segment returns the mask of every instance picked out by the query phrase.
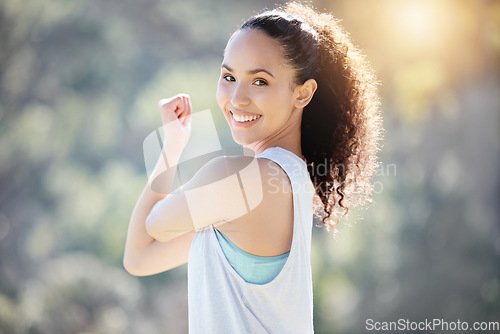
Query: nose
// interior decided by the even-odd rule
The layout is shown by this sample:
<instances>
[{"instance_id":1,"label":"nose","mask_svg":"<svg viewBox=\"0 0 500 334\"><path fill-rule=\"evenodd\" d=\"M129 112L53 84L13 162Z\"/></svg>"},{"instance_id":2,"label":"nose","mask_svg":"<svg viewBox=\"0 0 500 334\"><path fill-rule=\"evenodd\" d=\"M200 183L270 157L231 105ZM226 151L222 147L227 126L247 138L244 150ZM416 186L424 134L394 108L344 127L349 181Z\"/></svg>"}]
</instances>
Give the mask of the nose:
<instances>
[{"instance_id":1,"label":"nose","mask_svg":"<svg viewBox=\"0 0 500 334\"><path fill-rule=\"evenodd\" d=\"M249 102L251 101L245 86L243 84L239 83L235 85L232 94L230 103L235 107L244 107L251 103Z\"/></svg>"}]
</instances>

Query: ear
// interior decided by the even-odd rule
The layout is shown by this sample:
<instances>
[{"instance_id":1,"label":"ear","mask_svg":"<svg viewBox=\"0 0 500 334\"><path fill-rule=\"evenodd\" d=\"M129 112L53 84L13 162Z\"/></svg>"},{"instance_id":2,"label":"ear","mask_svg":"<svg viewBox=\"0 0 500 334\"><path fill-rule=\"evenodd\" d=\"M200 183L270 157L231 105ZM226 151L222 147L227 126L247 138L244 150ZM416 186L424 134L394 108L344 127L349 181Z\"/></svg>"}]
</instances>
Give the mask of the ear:
<instances>
[{"instance_id":1,"label":"ear","mask_svg":"<svg viewBox=\"0 0 500 334\"><path fill-rule=\"evenodd\" d=\"M317 84L316 80L312 79L308 79L304 84L297 86L296 87L296 98L294 103L295 107L299 108L303 108L308 105L317 89Z\"/></svg>"}]
</instances>

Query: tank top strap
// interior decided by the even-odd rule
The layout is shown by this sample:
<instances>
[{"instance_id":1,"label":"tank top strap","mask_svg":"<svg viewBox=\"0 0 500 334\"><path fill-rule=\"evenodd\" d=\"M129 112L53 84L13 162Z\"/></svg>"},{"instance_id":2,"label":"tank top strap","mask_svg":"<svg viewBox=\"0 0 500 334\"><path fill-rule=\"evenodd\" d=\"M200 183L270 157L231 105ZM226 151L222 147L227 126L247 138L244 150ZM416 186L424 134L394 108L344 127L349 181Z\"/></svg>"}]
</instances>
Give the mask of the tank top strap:
<instances>
[{"instance_id":1,"label":"tank top strap","mask_svg":"<svg viewBox=\"0 0 500 334\"><path fill-rule=\"evenodd\" d=\"M271 160L278 164L286 173L292 184L303 183L304 177L309 178L309 175L306 162L292 152L287 150L280 147L270 147L261 153L255 156L258 158L263 158Z\"/></svg>"}]
</instances>

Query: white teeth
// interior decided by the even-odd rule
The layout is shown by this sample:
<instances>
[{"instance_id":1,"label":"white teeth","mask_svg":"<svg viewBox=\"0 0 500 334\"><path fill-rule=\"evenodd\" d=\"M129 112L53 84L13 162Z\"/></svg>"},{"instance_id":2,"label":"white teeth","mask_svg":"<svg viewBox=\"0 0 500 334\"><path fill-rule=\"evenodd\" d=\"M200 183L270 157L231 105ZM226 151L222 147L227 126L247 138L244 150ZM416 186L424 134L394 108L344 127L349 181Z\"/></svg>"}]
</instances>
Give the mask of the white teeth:
<instances>
[{"instance_id":1,"label":"white teeth","mask_svg":"<svg viewBox=\"0 0 500 334\"><path fill-rule=\"evenodd\" d=\"M232 113L231 113L234 119L238 122L246 122L255 120L261 117L261 115L253 116L242 116L236 115Z\"/></svg>"}]
</instances>

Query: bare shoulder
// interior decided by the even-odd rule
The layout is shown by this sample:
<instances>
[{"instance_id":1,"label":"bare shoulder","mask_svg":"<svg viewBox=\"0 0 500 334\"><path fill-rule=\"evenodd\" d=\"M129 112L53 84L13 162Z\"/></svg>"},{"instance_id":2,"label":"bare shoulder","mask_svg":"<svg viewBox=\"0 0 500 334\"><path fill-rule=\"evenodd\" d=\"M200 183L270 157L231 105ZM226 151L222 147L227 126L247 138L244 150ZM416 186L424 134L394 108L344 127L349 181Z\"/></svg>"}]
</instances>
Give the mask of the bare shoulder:
<instances>
[{"instance_id":1,"label":"bare shoulder","mask_svg":"<svg viewBox=\"0 0 500 334\"><path fill-rule=\"evenodd\" d=\"M220 156L211 160L200 169L193 178L197 181L197 185L199 182L206 183L211 183L229 176L243 171L246 178L256 179L262 177L283 177L287 178L286 173L274 162L268 159L258 158L247 156Z\"/></svg>"},{"instance_id":2,"label":"bare shoulder","mask_svg":"<svg viewBox=\"0 0 500 334\"><path fill-rule=\"evenodd\" d=\"M242 156L220 156L211 160L202 167L194 176L191 182L197 186L201 186L206 184L210 184L225 179L242 171L244 169L246 173L245 176L250 177L258 177L258 168L256 159L252 157Z\"/></svg>"},{"instance_id":3,"label":"bare shoulder","mask_svg":"<svg viewBox=\"0 0 500 334\"><path fill-rule=\"evenodd\" d=\"M221 156L212 160L200 171L200 175L208 184L228 177L232 175L238 175L243 188L254 188L260 185L265 196L283 194L288 194L292 191L290 181L284 170L275 162L269 159L246 156Z\"/></svg>"},{"instance_id":4,"label":"bare shoulder","mask_svg":"<svg viewBox=\"0 0 500 334\"><path fill-rule=\"evenodd\" d=\"M292 237L293 221L293 202L291 186L287 175L278 164L269 159L246 157L228 157L223 160L233 172L239 174L240 184L246 200L248 210L246 214L232 220L230 224L223 224L217 228L224 233L239 247L252 254L267 256L279 255L289 251Z\"/></svg>"},{"instance_id":5,"label":"bare shoulder","mask_svg":"<svg viewBox=\"0 0 500 334\"><path fill-rule=\"evenodd\" d=\"M264 191L272 195L273 194L289 195L292 190L290 181L288 176L284 170L275 162L269 159L259 158L258 162L260 169L262 181L263 183Z\"/></svg>"}]
</instances>

